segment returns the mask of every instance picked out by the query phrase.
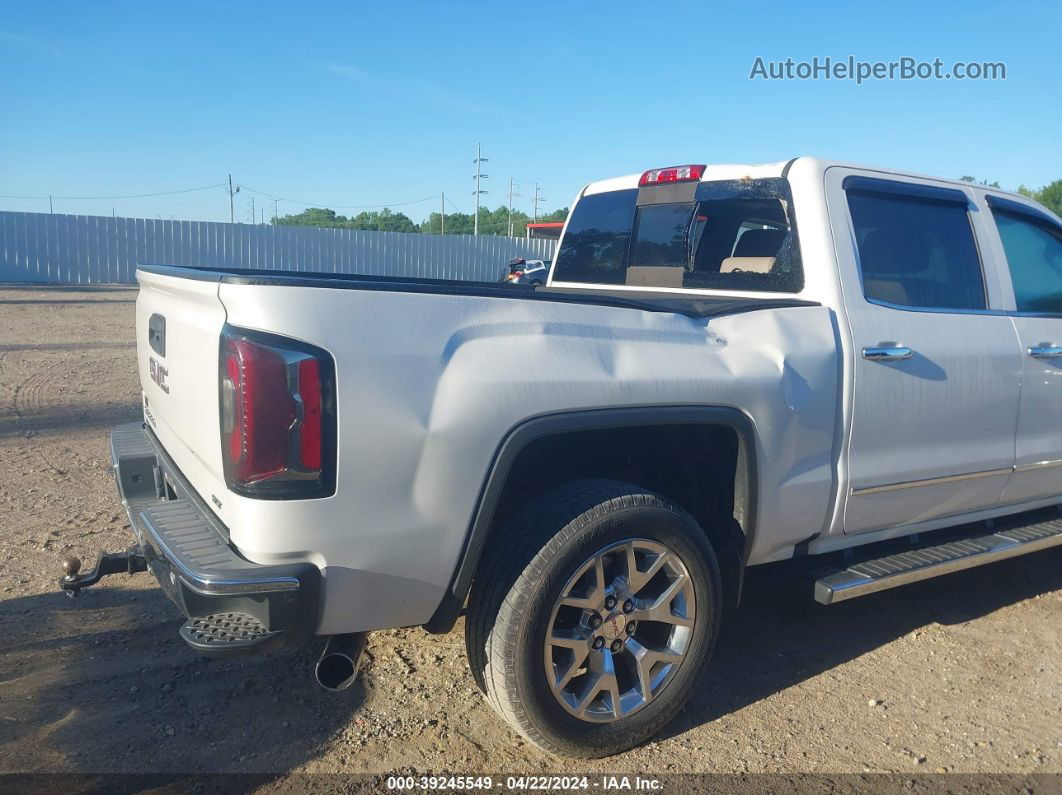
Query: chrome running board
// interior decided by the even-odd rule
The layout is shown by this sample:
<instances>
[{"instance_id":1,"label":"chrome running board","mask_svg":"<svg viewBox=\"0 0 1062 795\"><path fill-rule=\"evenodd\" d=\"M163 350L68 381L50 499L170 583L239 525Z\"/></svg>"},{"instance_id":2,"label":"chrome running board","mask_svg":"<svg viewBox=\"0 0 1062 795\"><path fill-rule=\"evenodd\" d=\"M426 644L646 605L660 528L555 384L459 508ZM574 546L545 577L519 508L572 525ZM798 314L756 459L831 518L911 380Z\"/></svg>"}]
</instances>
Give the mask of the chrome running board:
<instances>
[{"instance_id":1,"label":"chrome running board","mask_svg":"<svg viewBox=\"0 0 1062 795\"><path fill-rule=\"evenodd\" d=\"M827 605L876 592L1056 546L1062 545L1062 519L1056 518L1005 529L1001 529L940 544L913 549L862 562L815 580L814 597L817 602Z\"/></svg>"}]
</instances>

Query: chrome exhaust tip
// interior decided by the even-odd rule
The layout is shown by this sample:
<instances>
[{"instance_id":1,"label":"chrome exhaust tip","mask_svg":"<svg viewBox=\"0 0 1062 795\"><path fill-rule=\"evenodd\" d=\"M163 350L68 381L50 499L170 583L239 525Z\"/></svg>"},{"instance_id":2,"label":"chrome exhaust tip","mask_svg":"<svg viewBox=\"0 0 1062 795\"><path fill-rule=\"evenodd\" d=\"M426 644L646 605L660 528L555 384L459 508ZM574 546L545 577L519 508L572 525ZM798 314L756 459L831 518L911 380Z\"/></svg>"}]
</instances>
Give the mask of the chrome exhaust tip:
<instances>
[{"instance_id":1,"label":"chrome exhaust tip","mask_svg":"<svg viewBox=\"0 0 1062 795\"><path fill-rule=\"evenodd\" d=\"M362 632L330 636L324 650L315 667L314 675L318 684L327 690L334 692L345 690L356 680L362 656L366 647L367 633Z\"/></svg>"}]
</instances>

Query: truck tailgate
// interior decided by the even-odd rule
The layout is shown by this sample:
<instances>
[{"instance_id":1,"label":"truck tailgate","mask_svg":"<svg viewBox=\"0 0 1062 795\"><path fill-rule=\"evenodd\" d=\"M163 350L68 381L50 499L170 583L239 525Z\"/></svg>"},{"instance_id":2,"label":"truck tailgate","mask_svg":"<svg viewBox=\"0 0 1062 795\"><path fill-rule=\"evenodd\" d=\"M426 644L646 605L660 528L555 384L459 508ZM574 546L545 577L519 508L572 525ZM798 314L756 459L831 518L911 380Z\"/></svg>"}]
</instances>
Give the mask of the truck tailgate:
<instances>
[{"instance_id":1,"label":"truck tailgate","mask_svg":"<svg viewBox=\"0 0 1062 795\"><path fill-rule=\"evenodd\" d=\"M156 274L140 270L138 274L140 289L136 304L136 328L138 371L143 395L145 420L178 468L203 497L224 492L224 481L220 439L219 398L219 339L227 316L218 295L218 282Z\"/></svg>"}]
</instances>

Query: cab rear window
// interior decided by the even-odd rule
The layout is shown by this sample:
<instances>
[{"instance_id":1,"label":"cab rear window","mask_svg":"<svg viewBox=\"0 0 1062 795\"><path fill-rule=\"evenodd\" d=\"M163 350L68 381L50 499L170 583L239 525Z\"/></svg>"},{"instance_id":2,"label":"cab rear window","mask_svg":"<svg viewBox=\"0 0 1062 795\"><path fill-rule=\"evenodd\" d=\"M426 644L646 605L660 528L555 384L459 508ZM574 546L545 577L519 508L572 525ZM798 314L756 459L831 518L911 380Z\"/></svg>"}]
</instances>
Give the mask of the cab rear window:
<instances>
[{"instance_id":1,"label":"cab rear window","mask_svg":"<svg viewBox=\"0 0 1062 795\"><path fill-rule=\"evenodd\" d=\"M653 187L588 195L577 203L558 252L552 281L642 287L796 292L802 288L803 278L788 182L776 179L706 182L699 185L692 201L656 202Z\"/></svg>"},{"instance_id":2,"label":"cab rear window","mask_svg":"<svg viewBox=\"0 0 1062 795\"><path fill-rule=\"evenodd\" d=\"M563 256L556 266L562 276L555 273L554 280L604 284L623 284L628 250L638 191L633 189L588 195L579 201L565 233L561 250Z\"/></svg>"}]
</instances>

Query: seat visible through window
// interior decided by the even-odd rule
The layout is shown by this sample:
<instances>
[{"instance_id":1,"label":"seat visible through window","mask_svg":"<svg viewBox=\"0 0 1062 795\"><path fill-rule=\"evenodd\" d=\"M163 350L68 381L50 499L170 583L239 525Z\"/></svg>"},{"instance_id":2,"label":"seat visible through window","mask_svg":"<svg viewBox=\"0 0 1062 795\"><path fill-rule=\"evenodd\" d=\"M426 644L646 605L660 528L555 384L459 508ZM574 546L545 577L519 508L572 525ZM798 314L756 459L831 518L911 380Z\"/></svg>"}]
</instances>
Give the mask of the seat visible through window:
<instances>
[{"instance_id":1,"label":"seat visible through window","mask_svg":"<svg viewBox=\"0 0 1062 795\"><path fill-rule=\"evenodd\" d=\"M720 273L746 272L751 273L770 273L775 263L777 254L785 239L786 230L774 229L747 229L737 240L732 256L725 258L720 265Z\"/></svg>"}]
</instances>

